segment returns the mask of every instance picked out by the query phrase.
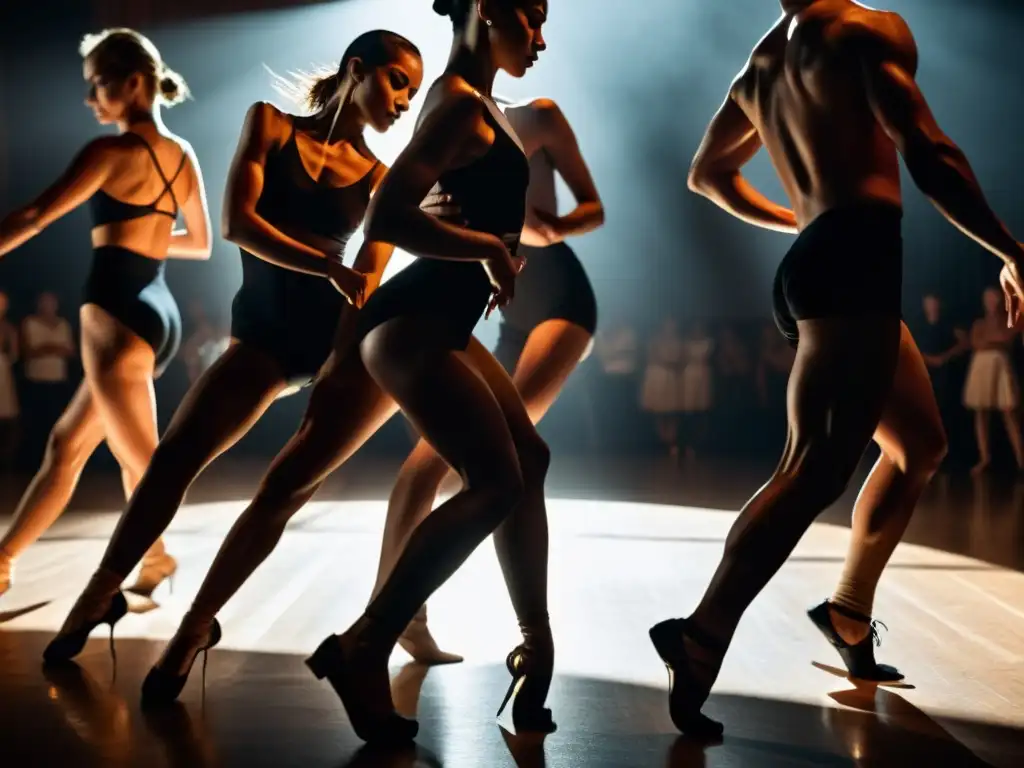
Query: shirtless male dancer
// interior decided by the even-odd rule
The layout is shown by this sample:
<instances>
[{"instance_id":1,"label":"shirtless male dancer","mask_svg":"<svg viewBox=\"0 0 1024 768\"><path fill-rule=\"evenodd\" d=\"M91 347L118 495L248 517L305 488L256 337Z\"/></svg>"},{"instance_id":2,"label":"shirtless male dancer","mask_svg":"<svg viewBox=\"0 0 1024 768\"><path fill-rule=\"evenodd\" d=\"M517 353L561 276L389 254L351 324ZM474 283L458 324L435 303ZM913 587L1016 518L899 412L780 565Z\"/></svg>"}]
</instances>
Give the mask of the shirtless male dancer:
<instances>
[{"instance_id":1,"label":"shirtless male dancer","mask_svg":"<svg viewBox=\"0 0 1024 768\"><path fill-rule=\"evenodd\" d=\"M897 14L869 9L849 0L781 0L783 16L757 45L711 125L691 168L690 187L733 215L756 226L800 235L777 270L773 299L777 325L798 349L788 388L789 429L785 451L776 473L743 509L726 540L724 556L700 604L689 618L667 620L650 629L651 639L671 673L670 712L677 728L697 737L717 738L724 729L700 713L743 612L785 561L818 514L841 496L872 437L882 452L855 504L850 547L843 575L834 596L809 612L810 618L839 651L852 676L876 680L900 679L896 669L874 664L872 608L876 583L905 529L916 501L946 452L945 436L925 365L901 317L901 196L898 155L902 155L916 185L954 225L999 257L1005 265L1000 276L1011 324L1021 315L1023 249L991 211L963 153L939 128L915 82L917 50L909 28ZM768 200L744 179L740 169L765 145L793 206L791 211Z\"/></svg>"}]
</instances>

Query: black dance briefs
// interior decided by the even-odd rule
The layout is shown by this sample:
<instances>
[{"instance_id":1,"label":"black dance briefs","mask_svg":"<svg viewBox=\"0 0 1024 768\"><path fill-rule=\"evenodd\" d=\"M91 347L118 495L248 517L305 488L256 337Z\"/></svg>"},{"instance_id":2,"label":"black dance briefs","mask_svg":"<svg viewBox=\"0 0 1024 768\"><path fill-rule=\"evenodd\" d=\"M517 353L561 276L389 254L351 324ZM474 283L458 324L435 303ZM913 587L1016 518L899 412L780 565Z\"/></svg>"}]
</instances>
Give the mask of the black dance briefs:
<instances>
[{"instance_id":1,"label":"black dance briefs","mask_svg":"<svg viewBox=\"0 0 1024 768\"><path fill-rule=\"evenodd\" d=\"M159 376L174 358L180 346L182 334L182 322L178 307L165 281L166 261L144 256L119 246L105 246L94 249L92 264L83 295L83 302L97 305L131 330L152 348L156 359L155 375Z\"/></svg>"},{"instance_id":2,"label":"black dance briefs","mask_svg":"<svg viewBox=\"0 0 1024 768\"><path fill-rule=\"evenodd\" d=\"M793 347L799 339L797 320L874 314L901 317L902 265L902 209L887 203L865 203L832 210L822 214L801 233L779 266L773 286L773 308L776 325Z\"/></svg>"}]
</instances>

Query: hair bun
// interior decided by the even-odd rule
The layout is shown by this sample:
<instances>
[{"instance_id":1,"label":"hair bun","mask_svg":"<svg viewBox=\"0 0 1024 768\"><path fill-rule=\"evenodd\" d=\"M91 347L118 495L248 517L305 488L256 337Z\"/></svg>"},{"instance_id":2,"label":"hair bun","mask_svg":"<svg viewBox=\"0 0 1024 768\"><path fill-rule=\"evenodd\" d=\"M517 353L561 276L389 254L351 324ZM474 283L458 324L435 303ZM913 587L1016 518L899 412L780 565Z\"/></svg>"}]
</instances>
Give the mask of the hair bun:
<instances>
[{"instance_id":1,"label":"hair bun","mask_svg":"<svg viewBox=\"0 0 1024 768\"><path fill-rule=\"evenodd\" d=\"M158 86L159 94L163 101L168 106L172 106L180 103L189 97L189 90L184 80L179 74L168 68L164 67L158 81Z\"/></svg>"},{"instance_id":2,"label":"hair bun","mask_svg":"<svg viewBox=\"0 0 1024 768\"><path fill-rule=\"evenodd\" d=\"M453 0L434 0L433 5L433 10L439 15L447 17L451 15L454 3Z\"/></svg>"}]
</instances>

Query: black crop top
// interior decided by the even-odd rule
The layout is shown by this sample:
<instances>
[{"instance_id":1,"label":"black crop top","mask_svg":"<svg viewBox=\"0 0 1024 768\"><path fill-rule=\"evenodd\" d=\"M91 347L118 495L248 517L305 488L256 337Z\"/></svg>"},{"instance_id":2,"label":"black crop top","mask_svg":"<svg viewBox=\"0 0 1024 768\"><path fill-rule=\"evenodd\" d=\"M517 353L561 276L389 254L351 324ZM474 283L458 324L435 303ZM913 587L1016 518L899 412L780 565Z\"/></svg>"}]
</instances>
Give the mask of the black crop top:
<instances>
[{"instance_id":1,"label":"black crop top","mask_svg":"<svg viewBox=\"0 0 1024 768\"><path fill-rule=\"evenodd\" d=\"M179 166L171 179L167 178L152 147L141 135L128 133L142 143L151 157L156 171L164 183L164 187L159 196L150 204L132 204L113 197L101 189L96 191L89 201L89 205L94 227L137 219L154 214L169 216L172 220L177 218L179 206L172 189L172 185L184 168L188 156L183 149ZM166 195L170 195L174 210L163 210L156 206Z\"/></svg>"},{"instance_id":2,"label":"black crop top","mask_svg":"<svg viewBox=\"0 0 1024 768\"><path fill-rule=\"evenodd\" d=\"M256 208L259 215L278 228L306 232L337 242L339 254L363 221L372 188L372 183L379 161L360 179L343 187L335 187L314 180L307 172L299 154L294 128L289 138L278 151L268 156L265 162L264 187Z\"/></svg>"}]
</instances>

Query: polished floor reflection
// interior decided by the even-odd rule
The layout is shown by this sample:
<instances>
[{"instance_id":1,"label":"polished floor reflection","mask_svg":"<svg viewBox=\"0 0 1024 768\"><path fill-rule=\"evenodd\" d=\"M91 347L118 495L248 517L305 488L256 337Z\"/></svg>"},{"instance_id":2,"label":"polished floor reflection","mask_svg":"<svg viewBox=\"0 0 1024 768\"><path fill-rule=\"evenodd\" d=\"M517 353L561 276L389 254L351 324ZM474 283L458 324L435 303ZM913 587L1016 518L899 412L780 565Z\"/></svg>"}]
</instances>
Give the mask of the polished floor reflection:
<instances>
[{"instance_id":1,"label":"polished floor reflection","mask_svg":"<svg viewBox=\"0 0 1024 768\"><path fill-rule=\"evenodd\" d=\"M879 655L909 672L906 687L858 688L837 672L838 659L803 616L803 609L830 591L846 548L848 505L839 504L809 534L745 619L708 709L727 723L724 744L704 750L677 738L666 713L664 671L645 639L652 621L690 609L710 576L737 505L761 477L742 468L708 467L690 473L658 466L601 466L561 462L552 480L552 612L559 656L551 702L560 730L543 741L510 736L492 718L508 681L502 660L518 637L492 549L483 546L431 603L431 621L441 645L466 656L462 665L425 670L396 652L393 689L398 707L422 721L416 752L385 754L361 749L329 687L312 679L301 661L325 634L342 628L360 611L371 585L391 467L357 466L293 521L278 550L221 614L226 638L210 655L205 684L198 666L176 710L146 716L137 704L141 680L175 627L255 478L239 467L206 480L168 533L168 545L182 561L177 583L143 602L117 627L116 662L100 630L75 666L57 671L41 667L41 650L70 607L73 591L97 562L117 515L104 489L86 494L78 505L95 510L69 513L19 564L17 585L0 600L0 766L429 766L534 766L604 768L699 766L1018 766L1024 764L1024 579L1021 569L1021 497L1013 485L935 485L880 590L877 614L889 625Z\"/></svg>"}]
</instances>

